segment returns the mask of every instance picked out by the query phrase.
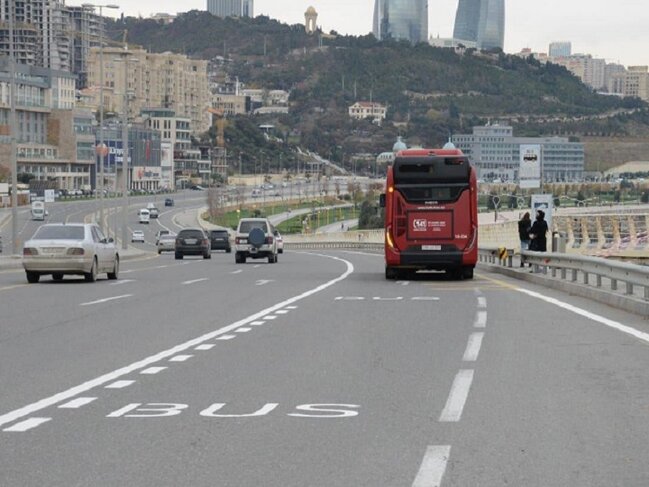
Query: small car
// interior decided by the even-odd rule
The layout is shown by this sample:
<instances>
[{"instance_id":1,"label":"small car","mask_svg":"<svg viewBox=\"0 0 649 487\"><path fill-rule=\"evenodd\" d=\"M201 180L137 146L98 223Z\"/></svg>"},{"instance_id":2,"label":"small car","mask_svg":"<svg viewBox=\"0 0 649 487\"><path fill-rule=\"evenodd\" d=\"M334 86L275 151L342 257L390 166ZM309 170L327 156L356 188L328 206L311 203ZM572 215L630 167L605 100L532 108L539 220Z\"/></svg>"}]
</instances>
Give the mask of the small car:
<instances>
[{"instance_id":1,"label":"small car","mask_svg":"<svg viewBox=\"0 0 649 487\"><path fill-rule=\"evenodd\" d=\"M159 211L157 208L153 207L152 208L148 208L150 214L150 218L157 219L159 215Z\"/></svg>"},{"instance_id":2,"label":"small car","mask_svg":"<svg viewBox=\"0 0 649 487\"><path fill-rule=\"evenodd\" d=\"M145 241L144 232L140 230L136 230L132 232L132 235L131 242L140 242L144 243Z\"/></svg>"},{"instance_id":3,"label":"small car","mask_svg":"<svg viewBox=\"0 0 649 487\"><path fill-rule=\"evenodd\" d=\"M175 251L175 243L176 239L175 235L165 234L160 237L157 242L157 250L158 254L167 251Z\"/></svg>"},{"instance_id":4,"label":"small car","mask_svg":"<svg viewBox=\"0 0 649 487\"><path fill-rule=\"evenodd\" d=\"M173 235L175 238L175 234L173 234L168 230L159 230L156 234L156 242L155 240L156 245L157 245L162 236L169 235Z\"/></svg>"},{"instance_id":5,"label":"small car","mask_svg":"<svg viewBox=\"0 0 649 487\"><path fill-rule=\"evenodd\" d=\"M180 231L175 239L175 260L182 260L185 255L202 255L204 259L211 259L210 240L202 228L188 228Z\"/></svg>"},{"instance_id":6,"label":"small car","mask_svg":"<svg viewBox=\"0 0 649 487\"><path fill-rule=\"evenodd\" d=\"M267 258L269 263L277 263L278 259L277 242L274 236L274 228L268 219L264 218L242 218L239 222L235 237L235 263L245 263L247 258L258 259L263 258Z\"/></svg>"},{"instance_id":7,"label":"small car","mask_svg":"<svg viewBox=\"0 0 649 487\"><path fill-rule=\"evenodd\" d=\"M166 198L165 201L165 207L173 207L175 203L174 204L174 200L171 198Z\"/></svg>"},{"instance_id":8,"label":"small car","mask_svg":"<svg viewBox=\"0 0 649 487\"><path fill-rule=\"evenodd\" d=\"M40 226L32 238L25 243L23 250L23 265L28 283L37 283L42 275L51 275L54 281L61 281L64 275L83 275L86 281L95 282L99 273L107 273L108 279L114 280L118 278L119 266L119 254L112 238L105 237L99 226L95 224L64 224L47 224Z\"/></svg>"},{"instance_id":9,"label":"small car","mask_svg":"<svg viewBox=\"0 0 649 487\"><path fill-rule=\"evenodd\" d=\"M231 248L229 236L229 232L226 230L210 230L209 235L211 246L211 250L223 250L227 253L231 253Z\"/></svg>"}]
</instances>

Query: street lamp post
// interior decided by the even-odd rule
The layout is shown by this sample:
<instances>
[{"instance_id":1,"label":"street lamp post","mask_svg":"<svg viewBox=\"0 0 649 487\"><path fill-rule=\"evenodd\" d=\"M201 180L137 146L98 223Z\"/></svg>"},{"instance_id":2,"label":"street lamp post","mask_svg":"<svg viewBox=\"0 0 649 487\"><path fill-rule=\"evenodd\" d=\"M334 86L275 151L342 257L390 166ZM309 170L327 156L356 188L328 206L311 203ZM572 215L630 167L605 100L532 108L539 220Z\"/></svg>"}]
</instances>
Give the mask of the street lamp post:
<instances>
[{"instance_id":1,"label":"street lamp post","mask_svg":"<svg viewBox=\"0 0 649 487\"><path fill-rule=\"evenodd\" d=\"M100 37L100 49L99 56L100 72L99 76L100 84L100 109L99 132L99 139L100 164L99 177L100 185L96 185L96 190L100 192L99 198L100 200L100 220L99 224L103 229L104 217L104 173L105 159L106 153L104 145L104 134L103 130L104 124L104 64L103 60L104 46L104 31L103 8L116 9L120 7L114 4L96 5L89 3L83 3L82 8L88 9L97 7L99 10L99 15L101 20Z\"/></svg>"},{"instance_id":2,"label":"street lamp post","mask_svg":"<svg viewBox=\"0 0 649 487\"><path fill-rule=\"evenodd\" d=\"M9 2L9 10L8 14L9 20L9 54L10 76L10 125L11 135L10 140L11 144L10 153L10 158L12 178L12 254L19 254L18 227L18 213L17 208L18 204L17 183L17 138L16 107L16 67L14 37L14 24L15 2Z\"/></svg>"}]
</instances>

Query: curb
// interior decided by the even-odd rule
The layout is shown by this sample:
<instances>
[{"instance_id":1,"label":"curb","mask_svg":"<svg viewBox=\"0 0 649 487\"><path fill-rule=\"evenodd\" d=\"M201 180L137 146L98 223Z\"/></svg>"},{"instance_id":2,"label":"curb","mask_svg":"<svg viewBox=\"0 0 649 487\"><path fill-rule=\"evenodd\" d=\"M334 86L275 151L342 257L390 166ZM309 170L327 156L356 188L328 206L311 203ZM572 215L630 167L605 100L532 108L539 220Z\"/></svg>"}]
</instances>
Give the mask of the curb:
<instances>
[{"instance_id":1,"label":"curb","mask_svg":"<svg viewBox=\"0 0 649 487\"><path fill-rule=\"evenodd\" d=\"M602 303L617 309L627 311L645 317L649 316L649 302L632 297L614 293L592 287L588 287L577 283L557 280L546 277L541 274L524 273L510 268L497 266L491 266L483 264L477 264L483 268L510 277L540 285L549 288Z\"/></svg>"}]
</instances>

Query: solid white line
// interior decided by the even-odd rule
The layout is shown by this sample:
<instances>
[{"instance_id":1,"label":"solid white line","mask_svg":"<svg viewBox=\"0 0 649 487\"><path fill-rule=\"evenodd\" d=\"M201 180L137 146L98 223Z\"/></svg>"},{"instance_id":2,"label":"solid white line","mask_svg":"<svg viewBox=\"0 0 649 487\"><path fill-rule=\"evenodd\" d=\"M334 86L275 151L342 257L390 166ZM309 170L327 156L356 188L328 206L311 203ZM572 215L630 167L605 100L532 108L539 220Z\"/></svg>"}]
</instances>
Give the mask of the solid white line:
<instances>
[{"instance_id":1,"label":"solid white line","mask_svg":"<svg viewBox=\"0 0 649 487\"><path fill-rule=\"evenodd\" d=\"M442 481L450 454L451 446L443 446L429 446L427 449L416 477L411 487L439 487Z\"/></svg>"},{"instance_id":2,"label":"solid white line","mask_svg":"<svg viewBox=\"0 0 649 487\"><path fill-rule=\"evenodd\" d=\"M24 432L40 425L51 420L53 418L41 418L35 417L18 423L10 427L3 430L3 431L8 432Z\"/></svg>"},{"instance_id":3,"label":"solid white line","mask_svg":"<svg viewBox=\"0 0 649 487\"><path fill-rule=\"evenodd\" d=\"M234 331L237 333L245 333L251 331L252 329L247 327L243 327L236 330Z\"/></svg>"},{"instance_id":4,"label":"solid white line","mask_svg":"<svg viewBox=\"0 0 649 487\"><path fill-rule=\"evenodd\" d=\"M344 259L330 255L310 253L304 253L343 262L346 266L346 271L339 276L314 288L269 307L236 322L193 339L103 375L87 381L79 385L11 411L0 416L0 426L4 425L69 399L138 370L143 369L160 361L232 331L279 309L296 309L290 305L312 296L341 282L354 272L354 267L352 263Z\"/></svg>"},{"instance_id":5,"label":"solid white line","mask_svg":"<svg viewBox=\"0 0 649 487\"><path fill-rule=\"evenodd\" d=\"M134 296L131 294L126 294L128 295L124 295L107 298L102 299L90 302L88 302L80 304L80 306L87 306L104 303L107 302L122 299L128 298Z\"/></svg>"},{"instance_id":6,"label":"solid white line","mask_svg":"<svg viewBox=\"0 0 649 487\"><path fill-rule=\"evenodd\" d=\"M194 284L200 282L208 281L210 279L208 278L202 278L198 279L182 282L182 285L189 285Z\"/></svg>"},{"instance_id":7,"label":"solid white line","mask_svg":"<svg viewBox=\"0 0 649 487\"><path fill-rule=\"evenodd\" d=\"M105 386L106 389L121 389L127 387L131 385L136 382L133 380L120 380L115 382L114 382Z\"/></svg>"},{"instance_id":8,"label":"solid white line","mask_svg":"<svg viewBox=\"0 0 649 487\"><path fill-rule=\"evenodd\" d=\"M96 400L96 397L80 397L73 400L58 406L58 408L65 408L76 409L88 404Z\"/></svg>"},{"instance_id":9,"label":"solid white line","mask_svg":"<svg viewBox=\"0 0 649 487\"><path fill-rule=\"evenodd\" d=\"M474 327L479 328L485 328L487 323L487 311L478 311L476 315L476 318L474 323Z\"/></svg>"},{"instance_id":10,"label":"solid white line","mask_svg":"<svg viewBox=\"0 0 649 487\"><path fill-rule=\"evenodd\" d=\"M463 409L467 400L474 374L474 370L460 370L456 376L453 383L448 399L439 419L440 422L456 422L460 420L462 415Z\"/></svg>"},{"instance_id":11,"label":"solid white line","mask_svg":"<svg viewBox=\"0 0 649 487\"><path fill-rule=\"evenodd\" d=\"M195 350L204 351L211 350L214 346L215 348L215 344L205 344L195 347Z\"/></svg>"},{"instance_id":12,"label":"solid white line","mask_svg":"<svg viewBox=\"0 0 649 487\"><path fill-rule=\"evenodd\" d=\"M481 296L482 297L478 297L478 307L481 308L486 308L487 306L487 302L486 298Z\"/></svg>"},{"instance_id":13,"label":"solid white line","mask_svg":"<svg viewBox=\"0 0 649 487\"><path fill-rule=\"evenodd\" d=\"M484 332L475 332L470 335L465 352L463 357L463 361L471 362L475 362L479 355L481 348L484 336Z\"/></svg>"},{"instance_id":14,"label":"solid white line","mask_svg":"<svg viewBox=\"0 0 649 487\"><path fill-rule=\"evenodd\" d=\"M145 369L140 372L140 374L149 375L153 375L158 373L168 368L166 367L150 367L146 369Z\"/></svg>"},{"instance_id":15,"label":"solid white line","mask_svg":"<svg viewBox=\"0 0 649 487\"><path fill-rule=\"evenodd\" d=\"M236 338L236 336L234 335L223 335L219 337L218 336L217 340L230 340Z\"/></svg>"},{"instance_id":16,"label":"solid white line","mask_svg":"<svg viewBox=\"0 0 649 487\"><path fill-rule=\"evenodd\" d=\"M649 333L643 332L631 327L577 307L568 303L544 295L536 292L520 288L516 288L518 291L557 306L561 308L572 312L581 316L602 324L606 326L632 336L649 344Z\"/></svg>"},{"instance_id":17,"label":"solid white line","mask_svg":"<svg viewBox=\"0 0 649 487\"><path fill-rule=\"evenodd\" d=\"M248 324L255 326L260 326L265 324L267 322L263 321L255 321Z\"/></svg>"},{"instance_id":18,"label":"solid white line","mask_svg":"<svg viewBox=\"0 0 649 487\"><path fill-rule=\"evenodd\" d=\"M188 360L194 356L192 355L177 355L169 359L170 362L183 362Z\"/></svg>"}]
</instances>

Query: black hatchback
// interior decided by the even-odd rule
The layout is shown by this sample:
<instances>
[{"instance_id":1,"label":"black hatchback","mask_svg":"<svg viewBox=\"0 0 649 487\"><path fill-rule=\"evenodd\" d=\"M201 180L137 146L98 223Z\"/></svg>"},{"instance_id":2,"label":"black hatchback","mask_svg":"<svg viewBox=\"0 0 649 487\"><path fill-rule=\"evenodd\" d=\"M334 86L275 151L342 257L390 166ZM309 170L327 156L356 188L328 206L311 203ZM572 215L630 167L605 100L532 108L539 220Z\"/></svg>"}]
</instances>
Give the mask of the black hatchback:
<instances>
[{"instance_id":1,"label":"black hatchback","mask_svg":"<svg viewBox=\"0 0 649 487\"><path fill-rule=\"evenodd\" d=\"M231 247L228 230L209 230L209 237L211 246L211 250L223 250L227 253L231 253Z\"/></svg>"},{"instance_id":2,"label":"black hatchback","mask_svg":"<svg viewBox=\"0 0 649 487\"><path fill-rule=\"evenodd\" d=\"M182 229L176 237L175 244L175 259L179 260L183 259L185 255L202 255L204 259L211 259L210 244L209 239L203 230L199 228Z\"/></svg>"}]
</instances>

